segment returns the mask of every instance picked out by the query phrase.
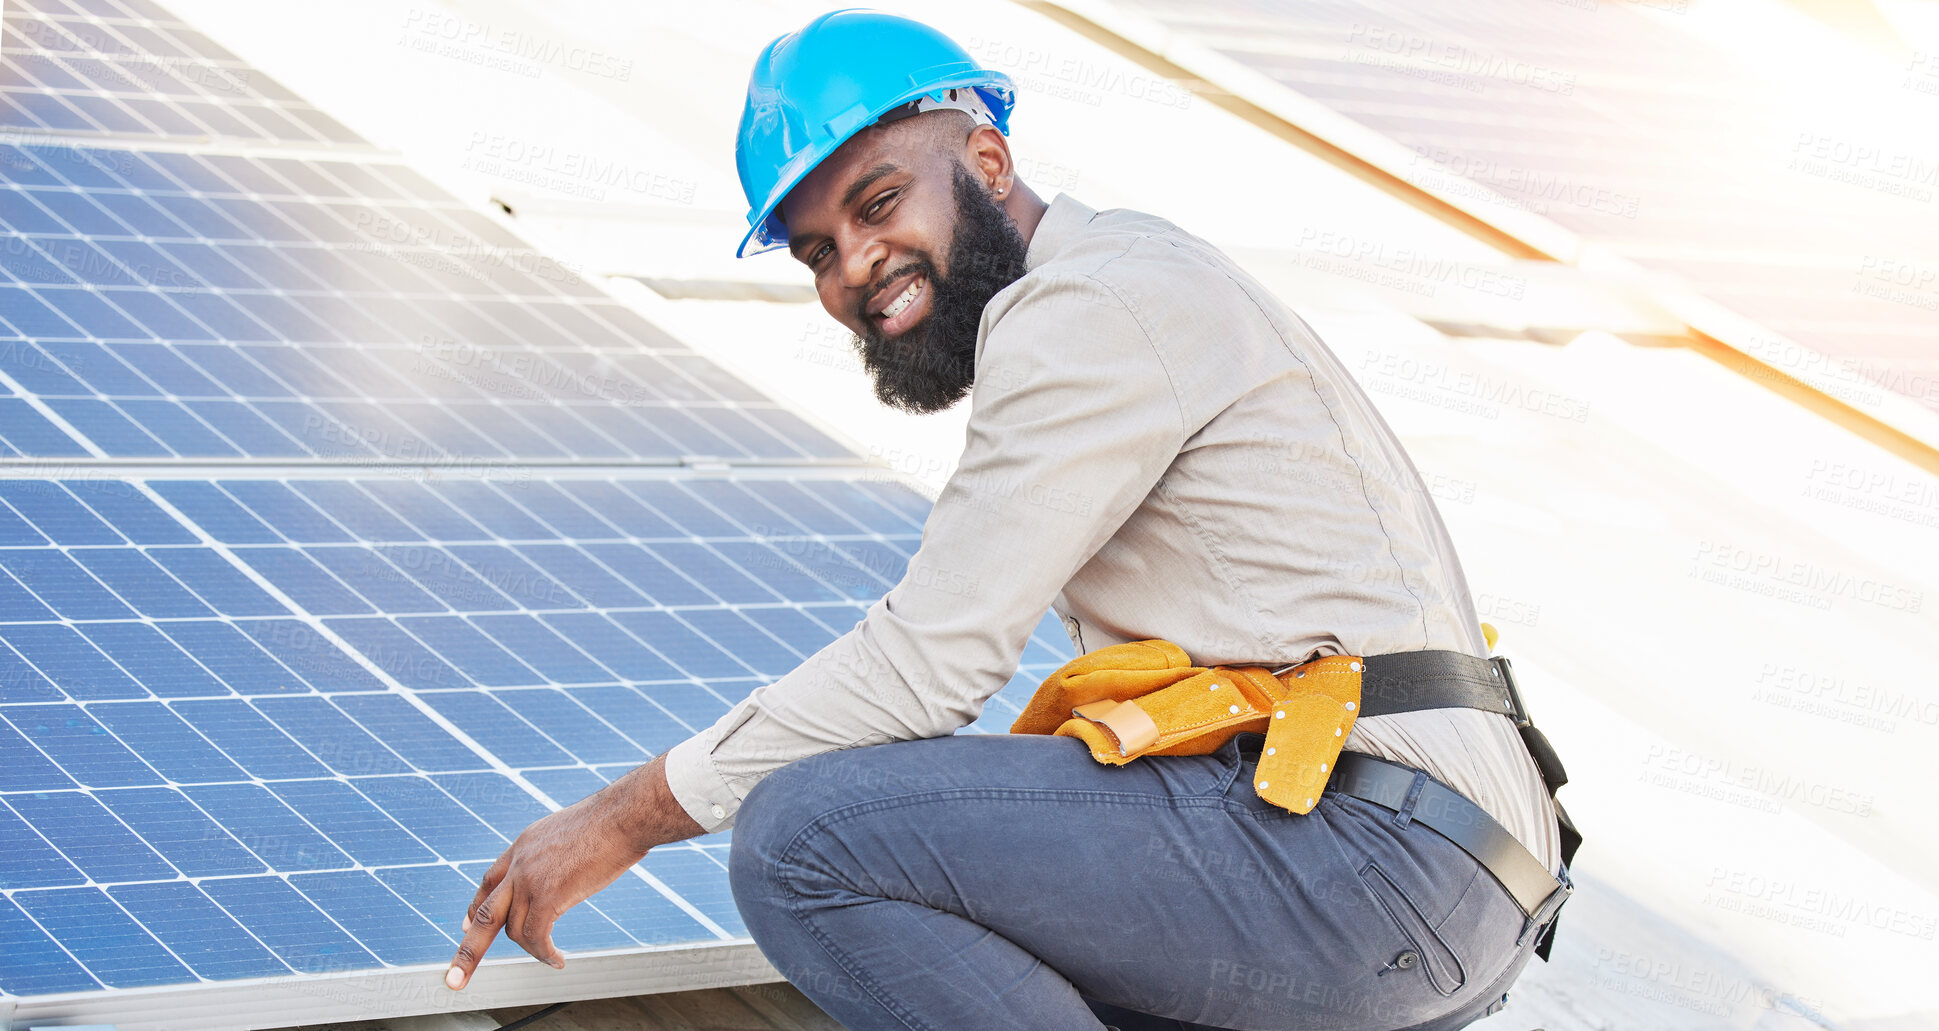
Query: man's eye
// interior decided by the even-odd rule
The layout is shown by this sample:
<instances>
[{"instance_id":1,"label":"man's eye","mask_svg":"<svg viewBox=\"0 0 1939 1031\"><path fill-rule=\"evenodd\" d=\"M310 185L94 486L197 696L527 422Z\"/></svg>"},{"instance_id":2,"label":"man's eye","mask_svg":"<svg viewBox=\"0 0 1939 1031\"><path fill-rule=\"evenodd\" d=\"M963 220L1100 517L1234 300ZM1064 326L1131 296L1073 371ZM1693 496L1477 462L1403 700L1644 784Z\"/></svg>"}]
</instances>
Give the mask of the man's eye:
<instances>
[{"instance_id":1,"label":"man's eye","mask_svg":"<svg viewBox=\"0 0 1939 1031\"><path fill-rule=\"evenodd\" d=\"M887 204L897 196L898 191L891 191L870 204L864 213L866 218L873 220L883 208Z\"/></svg>"},{"instance_id":2,"label":"man's eye","mask_svg":"<svg viewBox=\"0 0 1939 1031\"><path fill-rule=\"evenodd\" d=\"M814 251L809 260L811 266L820 262L825 255L830 252L831 248L829 244L824 243Z\"/></svg>"}]
</instances>

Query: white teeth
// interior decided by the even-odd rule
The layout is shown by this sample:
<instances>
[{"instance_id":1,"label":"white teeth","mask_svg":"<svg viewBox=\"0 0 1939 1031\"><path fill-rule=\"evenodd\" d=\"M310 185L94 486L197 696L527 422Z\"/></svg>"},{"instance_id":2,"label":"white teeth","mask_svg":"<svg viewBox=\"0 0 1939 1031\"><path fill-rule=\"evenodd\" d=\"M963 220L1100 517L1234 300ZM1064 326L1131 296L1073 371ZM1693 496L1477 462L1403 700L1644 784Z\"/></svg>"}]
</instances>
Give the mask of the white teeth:
<instances>
[{"instance_id":1,"label":"white teeth","mask_svg":"<svg viewBox=\"0 0 1939 1031\"><path fill-rule=\"evenodd\" d=\"M883 309L883 315L888 318L893 318L900 314L915 298L920 292L920 281L913 282L889 305Z\"/></svg>"}]
</instances>

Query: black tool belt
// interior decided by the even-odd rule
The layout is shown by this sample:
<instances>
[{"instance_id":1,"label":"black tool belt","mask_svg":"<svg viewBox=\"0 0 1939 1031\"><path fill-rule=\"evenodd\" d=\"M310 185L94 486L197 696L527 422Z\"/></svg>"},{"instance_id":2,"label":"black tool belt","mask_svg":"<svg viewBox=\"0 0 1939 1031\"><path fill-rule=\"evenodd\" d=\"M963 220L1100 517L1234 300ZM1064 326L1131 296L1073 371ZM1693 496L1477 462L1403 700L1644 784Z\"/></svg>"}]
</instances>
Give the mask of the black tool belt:
<instances>
[{"instance_id":1,"label":"black tool belt","mask_svg":"<svg viewBox=\"0 0 1939 1031\"><path fill-rule=\"evenodd\" d=\"M1553 876L1517 839L1471 800L1410 768L1357 753L1343 753L1329 782L1329 788L1399 811L1418 778L1425 780L1412 817L1465 849L1504 886L1529 919L1524 931L1538 934L1537 955L1547 960L1559 911L1574 889L1568 871L1582 838L1561 803L1555 800L1562 862L1561 877ZM1361 683L1361 716L1374 716L1436 708L1474 708L1512 718L1552 798L1568 777L1553 747L1528 717L1507 657L1484 659L1454 651L1428 650L1365 657Z\"/></svg>"}]
</instances>

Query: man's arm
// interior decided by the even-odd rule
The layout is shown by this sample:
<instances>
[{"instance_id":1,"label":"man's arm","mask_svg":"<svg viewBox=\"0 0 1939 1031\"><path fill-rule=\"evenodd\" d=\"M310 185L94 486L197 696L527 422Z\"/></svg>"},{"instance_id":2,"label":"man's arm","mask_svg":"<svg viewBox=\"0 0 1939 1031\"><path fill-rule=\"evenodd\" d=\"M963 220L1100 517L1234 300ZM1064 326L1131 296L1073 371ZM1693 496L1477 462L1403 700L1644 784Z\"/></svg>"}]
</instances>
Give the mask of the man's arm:
<instances>
[{"instance_id":1,"label":"man's arm","mask_svg":"<svg viewBox=\"0 0 1939 1031\"><path fill-rule=\"evenodd\" d=\"M969 722L1014 672L1029 633L1059 591L1143 501L1190 434L1163 360L1133 313L1104 285L1082 276L1031 281L984 312L996 322L984 341L962 460L925 522L922 544L899 583L852 629L779 680L755 690L710 727L591 798L529 827L487 873L451 977L462 986L500 926L537 958L559 964L548 930L557 915L615 879L651 847L729 825L749 789L773 769L824 751L949 734Z\"/></svg>"},{"instance_id":2,"label":"man's arm","mask_svg":"<svg viewBox=\"0 0 1939 1031\"><path fill-rule=\"evenodd\" d=\"M667 770L671 789L693 819L709 832L730 825L745 795L772 769L831 750L948 735L975 719L988 699L1013 676L1028 637L1054 598L1143 502L1190 434L1161 351L1117 293L1092 276L1066 275L1027 278L989 303L962 457L924 524L922 542L897 585L873 605L863 621L778 681L756 689L711 727L669 751Z\"/></svg>"},{"instance_id":3,"label":"man's arm","mask_svg":"<svg viewBox=\"0 0 1939 1031\"><path fill-rule=\"evenodd\" d=\"M688 816L667 787L664 753L578 803L540 819L529 825L485 873L462 926L465 933L445 980L448 988L463 989L500 930L533 956L559 969L565 961L551 940L551 929L560 915L617 879L653 847L701 834L703 829Z\"/></svg>"}]
</instances>

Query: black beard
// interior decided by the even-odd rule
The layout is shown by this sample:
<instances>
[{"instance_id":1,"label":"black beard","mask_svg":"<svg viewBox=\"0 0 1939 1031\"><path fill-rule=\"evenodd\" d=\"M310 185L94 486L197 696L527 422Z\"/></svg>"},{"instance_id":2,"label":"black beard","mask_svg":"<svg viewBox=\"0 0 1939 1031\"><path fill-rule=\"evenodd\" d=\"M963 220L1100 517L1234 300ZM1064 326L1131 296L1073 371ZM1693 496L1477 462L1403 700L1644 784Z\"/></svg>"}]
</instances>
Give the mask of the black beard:
<instances>
[{"instance_id":1,"label":"black beard","mask_svg":"<svg viewBox=\"0 0 1939 1031\"><path fill-rule=\"evenodd\" d=\"M1025 274L1027 246L1014 222L968 169L958 166L952 176L957 212L948 258L948 276L941 274L926 254L882 277L882 287L913 271L926 278L930 310L921 322L894 339L883 335L875 318L858 309L857 317L868 329L852 340L866 370L873 376L875 396L886 406L917 414L937 413L961 400L973 386L977 335L983 310L993 296Z\"/></svg>"}]
</instances>

